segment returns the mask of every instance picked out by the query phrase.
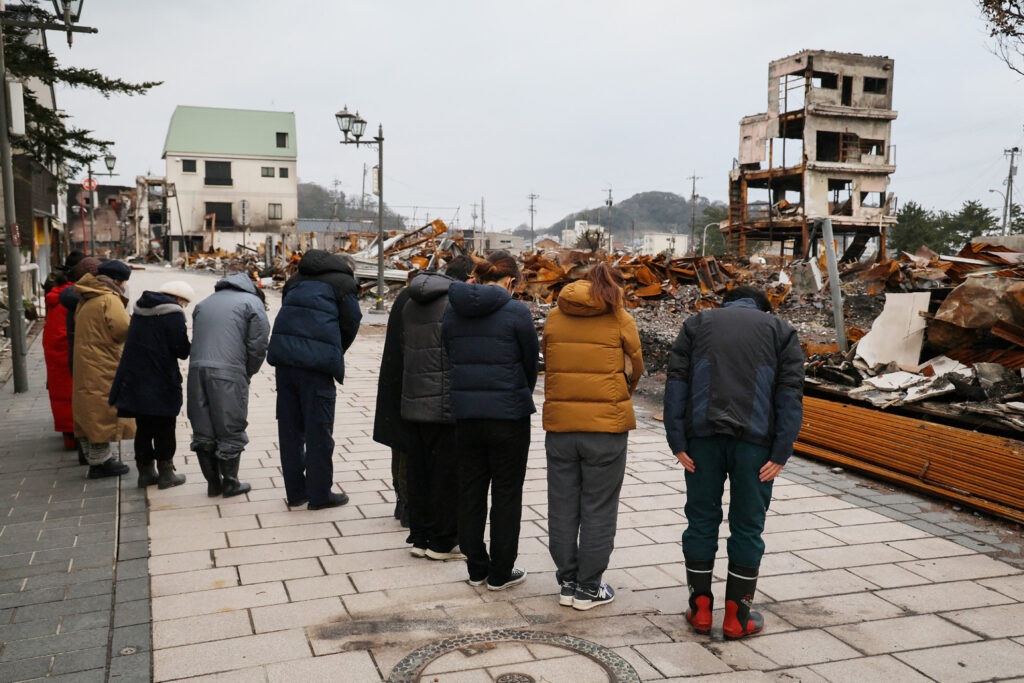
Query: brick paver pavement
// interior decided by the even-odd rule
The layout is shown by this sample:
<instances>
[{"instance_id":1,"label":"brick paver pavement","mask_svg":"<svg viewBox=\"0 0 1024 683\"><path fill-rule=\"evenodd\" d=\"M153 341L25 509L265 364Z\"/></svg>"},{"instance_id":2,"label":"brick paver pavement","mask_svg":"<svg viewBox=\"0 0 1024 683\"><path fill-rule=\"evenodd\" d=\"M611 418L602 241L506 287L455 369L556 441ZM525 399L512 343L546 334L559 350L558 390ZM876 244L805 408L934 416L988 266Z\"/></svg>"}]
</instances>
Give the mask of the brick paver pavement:
<instances>
[{"instance_id":1,"label":"brick paver pavement","mask_svg":"<svg viewBox=\"0 0 1024 683\"><path fill-rule=\"evenodd\" d=\"M198 465L188 456L178 468L190 478L183 487L147 490L153 667L155 680L282 681L340 680L371 681L387 678L394 664L420 646L449 636L510 628L573 635L609 648L632 664L641 679L750 681L990 680L1024 675L1024 575L1016 565L991 557L997 540L947 516L926 521L910 513L926 506L916 495L876 491L818 464L794 458L777 484L768 522L758 601L769 625L763 635L740 642L723 642L720 628L708 638L692 634L684 619L686 591L679 540L683 527L683 473L667 450L659 424L648 419L632 434L616 544L606 580L618 590L615 602L585 613L558 606L552 564L546 548L546 487L542 431L536 418L525 487L520 564L531 572L526 583L510 591L492 592L467 585L464 565L412 558L404 541L406 534L394 520L389 451L370 439L383 327L365 326L346 358L347 380L337 395L335 480L352 498L347 506L323 511L287 510L279 468L272 373L267 367L252 382L248 449L240 473L253 492L233 499L207 498ZM434 661L424 681L494 681L505 672L525 673L540 681L596 680L587 661L554 647L532 644L488 649L462 648ZM725 559L716 566L715 600L723 601ZM168 276L159 271L136 275L136 288ZM189 431L183 415L178 430L179 453L186 449ZM213 280L196 278L208 290Z\"/></svg>"}]
</instances>

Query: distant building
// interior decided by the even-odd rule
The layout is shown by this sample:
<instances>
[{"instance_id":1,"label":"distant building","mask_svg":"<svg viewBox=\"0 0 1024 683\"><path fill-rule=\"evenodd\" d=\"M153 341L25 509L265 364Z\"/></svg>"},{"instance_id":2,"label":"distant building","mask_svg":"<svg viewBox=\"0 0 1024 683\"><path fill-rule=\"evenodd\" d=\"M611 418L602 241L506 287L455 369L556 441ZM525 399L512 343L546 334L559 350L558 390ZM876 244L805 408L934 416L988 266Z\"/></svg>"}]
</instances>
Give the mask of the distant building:
<instances>
[{"instance_id":1,"label":"distant building","mask_svg":"<svg viewBox=\"0 0 1024 683\"><path fill-rule=\"evenodd\" d=\"M98 256L120 257L124 248L134 251L135 233L130 214L135 194L135 188L119 185L98 185L95 192L90 193L79 185L71 185L67 208L69 217L68 228L71 246L89 254L93 254L93 245ZM92 201L95 197L97 205L92 208Z\"/></svg>"},{"instance_id":2,"label":"distant building","mask_svg":"<svg viewBox=\"0 0 1024 683\"><path fill-rule=\"evenodd\" d=\"M243 199L248 203L247 226L255 232L294 234L297 218L297 148L294 113L184 106L177 106L169 126L163 156L166 161L166 181L176 189L177 198L169 198L166 208L170 213L169 232L171 236L203 234L205 216L214 216L216 230L243 232Z\"/></svg>"},{"instance_id":3,"label":"distant building","mask_svg":"<svg viewBox=\"0 0 1024 683\"><path fill-rule=\"evenodd\" d=\"M572 228L567 228L562 231L562 244L567 248L575 248L581 237L588 233L597 233L601 236L600 243L604 245L607 241L605 238L605 228L597 223L593 223L577 220Z\"/></svg>"},{"instance_id":4,"label":"distant building","mask_svg":"<svg viewBox=\"0 0 1024 683\"><path fill-rule=\"evenodd\" d=\"M462 232L466 247L480 254L486 254L490 252L502 250L515 254L523 253L527 243L523 237L511 233L497 232L484 232L477 230L469 229Z\"/></svg>"},{"instance_id":5,"label":"distant building","mask_svg":"<svg viewBox=\"0 0 1024 683\"><path fill-rule=\"evenodd\" d=\"M666 252L675 257L685 256L689 250L689 236L685 235L670 233L649 233L643 235L643 241L641 251L642 254L654 256Z\"/></svg>"}]
</instances>

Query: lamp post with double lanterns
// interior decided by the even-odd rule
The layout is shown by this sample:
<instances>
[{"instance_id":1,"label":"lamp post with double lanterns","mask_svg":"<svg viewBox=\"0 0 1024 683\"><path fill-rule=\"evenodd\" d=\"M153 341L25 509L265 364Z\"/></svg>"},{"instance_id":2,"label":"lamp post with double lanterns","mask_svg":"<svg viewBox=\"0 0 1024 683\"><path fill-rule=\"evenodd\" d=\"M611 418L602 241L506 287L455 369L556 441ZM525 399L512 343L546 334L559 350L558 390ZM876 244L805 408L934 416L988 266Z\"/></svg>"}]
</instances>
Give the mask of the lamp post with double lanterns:
<instances>
[{"instance_id":1,"label":"lamp post with double lanterns","mask_svg":"<svg viewBox=\"0 0 1024 683\"><path fill-rule=\"evenodd\" d=\"M21 7L5 11L0 1L0 165L4 202L3 222L4 226L6 268L14 393L23 393L28 390L24 309L21 281L21 241L15 213L12 155L9 132L7 73L3 47L4 43L3 28L8 26L28 29L66 31L69 47L74 33L96 33L98 29L76 25L80 17L83 0L53 0L54 14L53 21L39 19L39 13L29 14Z\"/></svg>"},{"instance_id":2,"label":"lamp post with double lanterns","mask_svg":"<svg viewBox=\"0 0 1024 683\"><path fill-rule=\"evenodd\" d=\"M116 175L113 171L116 161L116 156L108 152L104 157L104 163L108 170L108 173L94 173L91 166L91 162L87 165L88 173L88 180L83 184L83 188L87 190L90 194L90 252L92 256L96 256L95 227L95 205L98 200L98 187L95 183L93 176L103 176L112 177ZM85 238L83 234L83 245L84 247Z\"/></svg>"},{"instance_id":3,"label":"lamp post with double lanterns","mask_svg":"<svg viewBox=\"0 0 1024 683\"><path fill-rule=\"evenodd\" d=\"M372 312L381 314L385 313L383 301L384 295L384 236L383 221L384 211L383 188L383 147L384 141L382 125L379 125L377 136L372 138L372 142L361 139L365 131L367 123L358 113L351 114L346 107L335 114L336 121L345 138L339 144L367 145L371 147L376 146L378 153L378 163L376 176L378 203L378 215L377 264L378 268L377 287L377 298Z\"/></svg>"}]
</instances>

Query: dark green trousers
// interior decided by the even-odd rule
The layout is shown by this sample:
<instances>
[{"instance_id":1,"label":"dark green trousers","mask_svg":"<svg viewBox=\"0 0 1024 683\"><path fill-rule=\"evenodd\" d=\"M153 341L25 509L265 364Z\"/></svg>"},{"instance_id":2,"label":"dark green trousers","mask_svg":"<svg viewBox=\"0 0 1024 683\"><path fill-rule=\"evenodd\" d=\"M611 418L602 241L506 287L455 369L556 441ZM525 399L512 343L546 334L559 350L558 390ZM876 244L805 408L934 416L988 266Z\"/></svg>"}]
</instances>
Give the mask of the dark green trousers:
<instances>
[{"instance_id":1,"label":"dark green trousers","mask_svg":"<svg viewBox=\"0 0 1024 683\"><path fill-rule=\"evenodd\" d=\"M723 519L722 500L726 478L730 481L729 525L730 533L727 544L728 558L734 564L753 568L759 566L765 547L761 537L772 493L772 482L759 482L759 469L769 461L770 449L728 437L692 438L687 452L694 462L696 472L685 472L686 488L686 502L683 510L689 523L682 536L683 553L686 560L694 562L714 561L718 548L719 527Z\"/></svg>"}]
</instances>

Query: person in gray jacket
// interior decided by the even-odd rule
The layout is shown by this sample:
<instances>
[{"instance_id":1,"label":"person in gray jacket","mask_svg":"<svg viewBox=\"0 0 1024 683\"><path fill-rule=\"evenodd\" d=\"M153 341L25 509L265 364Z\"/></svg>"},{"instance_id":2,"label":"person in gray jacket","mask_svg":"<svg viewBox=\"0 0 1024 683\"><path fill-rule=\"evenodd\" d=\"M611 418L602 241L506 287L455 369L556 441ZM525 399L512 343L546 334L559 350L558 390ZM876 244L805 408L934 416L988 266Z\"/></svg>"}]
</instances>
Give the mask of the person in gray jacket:
<instances>
[{"instance_id":1,"label":"person in gray jacket","mask_svg":"<svg viewBox=\"0 0 1024 683\"><path fill-rule=\"evenodd\" d=\"M248 492L251 486L238 480L240 455L249 441L246 434L250 378L260 369L266 355L270 328L262 294L245 272L224 277L215 286L215 292L197 305L193 315L193 333L187 385L187 413L193 429L191 448L196 453L202 472L208 483L208 495L228 497Z\"/></svg>"},{"instance_id":2,"label":"person in gray jacket","mask_svg":"<svg viewBox=\"0 0 1024 683\"><path fill-rule=\"evenodd\" d=\"M448 288L454 281L467 281L475 265L469 256L458 256L451 261L443 274L429 271L416 276L408 286L409 300L402 309L403 365L400 415L408 428L408 495L411 554L416 557L427 557L434 560L465 560L457 546L458 530L456 506L451 504L458 496L455 451L454 419L451 412L450 384L450 363L442 340L441 325L448 303Z\"/></svg>"}]
</instances>

